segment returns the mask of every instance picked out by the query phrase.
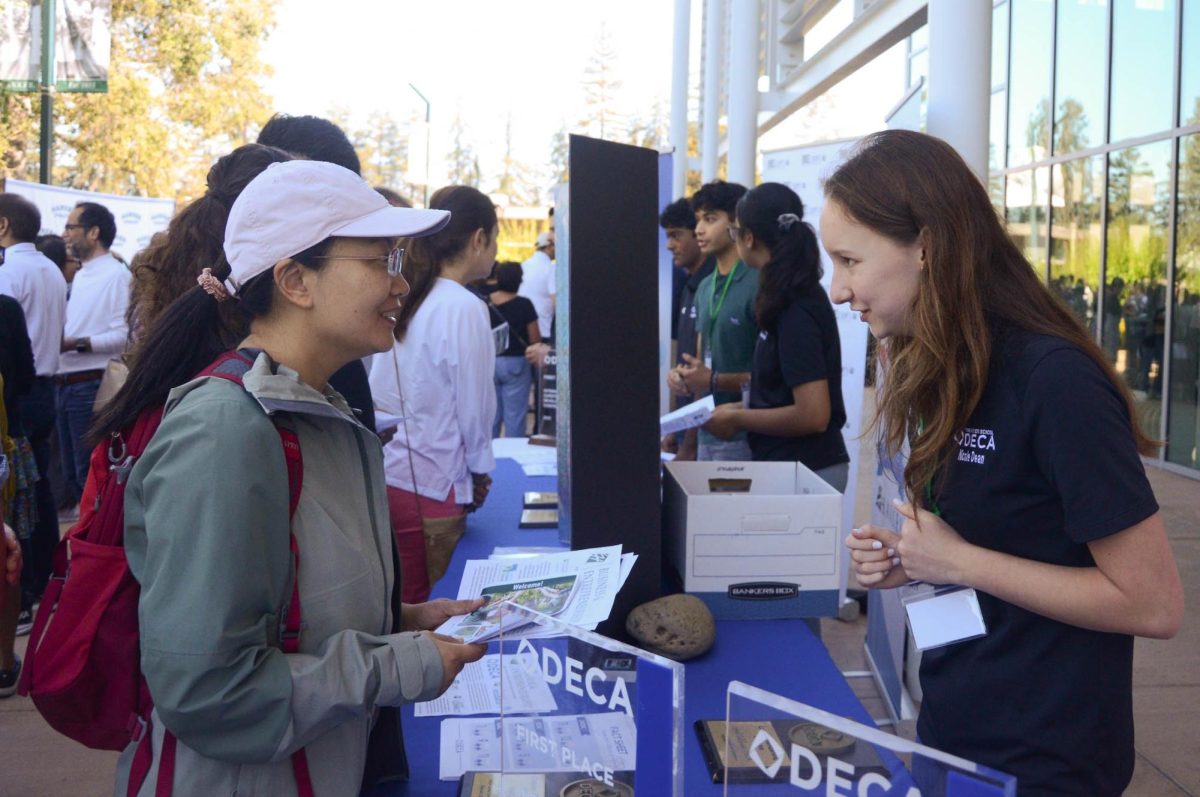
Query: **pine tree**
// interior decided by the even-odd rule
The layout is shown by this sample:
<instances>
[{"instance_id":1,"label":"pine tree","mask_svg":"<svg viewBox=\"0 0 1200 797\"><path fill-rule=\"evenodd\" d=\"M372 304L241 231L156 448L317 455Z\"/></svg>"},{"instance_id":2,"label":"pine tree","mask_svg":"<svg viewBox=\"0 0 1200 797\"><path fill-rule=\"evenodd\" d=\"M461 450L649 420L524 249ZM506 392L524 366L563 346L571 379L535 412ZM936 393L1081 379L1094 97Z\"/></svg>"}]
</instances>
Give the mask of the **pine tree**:
<instances>
[{"instance_id":1,"label":"pine tree","mask_svg":"<svg viewBox=\"0 0 1200 797\"><path fill-rule=\"evenodd\" d=\"M619 110L618 96L622 87L622 82L616 78L615 66L617 55L606 27L602 23L595 47L584 70L583 86L586 106L585 115L579 122L578 127L580 131L597 138L616 141L626 141L627 121Z\"/></svg>"}]
</instances>

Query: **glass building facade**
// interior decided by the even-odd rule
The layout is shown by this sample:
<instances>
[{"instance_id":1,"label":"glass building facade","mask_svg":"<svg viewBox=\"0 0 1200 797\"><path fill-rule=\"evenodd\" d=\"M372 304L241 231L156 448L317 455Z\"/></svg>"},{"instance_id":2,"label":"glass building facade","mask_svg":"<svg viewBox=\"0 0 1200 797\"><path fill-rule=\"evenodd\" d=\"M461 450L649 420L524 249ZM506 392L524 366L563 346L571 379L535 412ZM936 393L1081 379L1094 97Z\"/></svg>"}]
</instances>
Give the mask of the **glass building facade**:
<instances>
[{"instance_id":1,"label":"glass building facade","mask_svg":"<svg viewBox=\"0 0 1200 797\"><path fill-rule=\"evenodd\" d=\"M1035 268L1087 326L1134 395L1138 422L1151 437L1162 440L1161 461L1200 473L1200 0L999 0L994 3L989 188L1012 233Z\"/></svg>"}]
</instances>

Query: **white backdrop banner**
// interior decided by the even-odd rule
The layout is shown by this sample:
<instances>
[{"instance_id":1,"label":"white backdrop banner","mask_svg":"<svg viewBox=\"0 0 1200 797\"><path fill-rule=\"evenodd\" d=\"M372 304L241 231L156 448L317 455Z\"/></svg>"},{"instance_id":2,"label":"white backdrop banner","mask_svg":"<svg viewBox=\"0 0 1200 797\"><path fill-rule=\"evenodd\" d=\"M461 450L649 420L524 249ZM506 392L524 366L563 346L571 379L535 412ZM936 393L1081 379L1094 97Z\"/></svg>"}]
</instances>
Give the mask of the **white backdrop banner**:
<instances>
[{"instance_id":1,"label":"white backdrop banner","mask_svg":"<svg viewBox=\"0 0 1200 797\"><path fill-rule=\"evenodd\" d=\"M843 501L842 535L854 526L854 510L858 484L858 466L863 417L863 401L868 328L849 307L834 305L841 345L842 375L842 389L847 419L842 431L850 459L848 479ZM805 207L804 218L819 235L819 220L824 201L822 182L844 159L856 140L843 140L762 153L762 181L786 184L799 195ZM822 284L828 294L831 285L832 265L822 247L821 255L824 272ZM842 575L842 593L844 598L847 570L847 551L839 544L839 571Z\"/></svg>"},{"instance_id":2,"label":"white backdrop banner","mask_svg":"<svg viewBox=\"0 0 1200 797\"><path fill-rule=\"evenodd\" d=\"M37 206L41 214L41 234L62 234L69 214L78 202L89 201L104 205L112 212L116 220L116 234L112 249L128 262L133 255L147 245L155 232L165 230L175 210L175 201L170 199L123 196L84 191L11 179L4 180L4 191L25 196Z\"/></svg>"}]
</instances>

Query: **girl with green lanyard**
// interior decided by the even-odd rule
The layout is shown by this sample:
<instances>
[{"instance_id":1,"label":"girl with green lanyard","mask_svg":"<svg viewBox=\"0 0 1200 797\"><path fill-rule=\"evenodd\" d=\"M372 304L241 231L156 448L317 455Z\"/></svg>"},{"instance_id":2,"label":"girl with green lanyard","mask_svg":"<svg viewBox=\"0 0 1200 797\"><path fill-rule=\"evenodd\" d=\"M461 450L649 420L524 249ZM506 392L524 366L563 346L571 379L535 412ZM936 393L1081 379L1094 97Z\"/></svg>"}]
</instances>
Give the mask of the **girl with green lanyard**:
<instances>
[{"instance_id":1,"label":"girl with green lanyard","mask_svg":"<svg viewBox=\"0 0 1200 797\"><path fill-rule=\"evenodd\" d=\"M1090 335L1038 277L1000 223L982 183L952 148L939 139L906 130L870 135L826 183L820 235L834 265L831 298L858 311L886 352L886 372L877 402L885 453L895 456L906 439L912 448L903 475L902 527L894 530L864 524L846 539L860 584L875 588L897 588L913 579L974 590L985 631L924 651L920 671L923 699L917 730L924 744L1017 776L1021 795L1120 795L1133 773L1132 661L1134 636L1171 638L1182 622L1182 589L1161 516L1139 456L1157 447L1136 425L1133 398Z\"/></svg>"}]
</instances>

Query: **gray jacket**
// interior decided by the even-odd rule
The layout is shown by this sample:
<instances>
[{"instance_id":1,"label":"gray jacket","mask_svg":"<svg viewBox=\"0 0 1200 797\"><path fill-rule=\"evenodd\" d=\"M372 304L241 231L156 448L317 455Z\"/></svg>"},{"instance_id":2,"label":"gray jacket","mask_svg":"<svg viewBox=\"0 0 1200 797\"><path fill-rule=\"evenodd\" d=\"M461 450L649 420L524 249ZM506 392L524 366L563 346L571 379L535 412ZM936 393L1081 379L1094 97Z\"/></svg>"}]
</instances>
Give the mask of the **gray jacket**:
<instances>
[{"instance_id":1,"label":"gray jacket","mask_svg":"<svg viewBox=\"0 0 1200 797\"><path fill-rule=\"evenodd\" d=\"M444 671L435 643L415 633L391 634L391 536L379 439L356 422L338 393L323 395L300 382L296 374L261 355L244 377L245 389L220 378L197 379L170 392L163 422L131 473L125 499L125 545L130 567L141 588L139 615L142 667L154 699L154 764L139 794L152 796L165 724L178 738L174 795L295 795L290 755L303 746L318 796L358 794L375 707L431 699L439 690ZM304 465L303 486L293 524L300 555L299 580L304 625L298 654L284 654L279 646L280 614L291 592L287 475L280 439L269 415L285 411L299 438ZM118 763L116 793L124 796L134 747L130 744Z\"/></svg>"}]
</instances>

